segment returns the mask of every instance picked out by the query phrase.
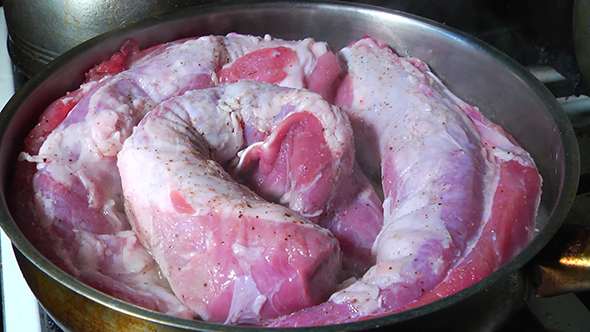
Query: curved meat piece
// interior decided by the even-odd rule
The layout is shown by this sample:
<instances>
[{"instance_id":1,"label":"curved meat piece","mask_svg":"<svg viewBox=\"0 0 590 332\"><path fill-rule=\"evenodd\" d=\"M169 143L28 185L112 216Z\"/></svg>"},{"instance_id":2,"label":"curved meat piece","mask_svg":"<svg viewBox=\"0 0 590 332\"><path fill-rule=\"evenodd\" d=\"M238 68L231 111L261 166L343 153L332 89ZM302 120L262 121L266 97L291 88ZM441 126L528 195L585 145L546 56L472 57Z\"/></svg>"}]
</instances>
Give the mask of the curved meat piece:
<instances>
[{"instance_id":1,"label":"curved meat piece","mask_svg":"<svg viewBox=\"0 0 590 332\"><path fill-rule=\"evenodd\" d=\"M328 193L313 192L312 188L327 188L327 186L302 187L298 189L299 197L292 197L294 182L287 177L294 175L294 169L278 165L281 159L277 152L286 153L286 149L271 148L285 141L271 137L265 141L264 145L256 145L242 156L242 160L255 159L254 171L250 161L248 170L250 179L244 179L260 195L273 201L286 203L289 199L288 206L302 213L313 221L331 230L339 240L344 254L344 270L341 278L360 277L374 262L375 258L370 250L383 222L383 213L380 200L372 185L363 173L356 166L351 173L349 168L340 168L338 181L333 183L339 186ZM226 66L218 73L221 82L235 82L241 80L264 81L295 88L306 88L318 93L330 103L333 99L336 85L339 81L340 65L336 57L326 43L316 42L310 38L299 41L286 41L266 36L262 38L228 33L226 41L230 57L238 59ZM246 139L250 145L266 139L265 128L257 128L250 126L246 120ZM309 158L322 151L299 151L301 156L307 159L306 164L316 161L317 168L322 159ZM293 109L281 108L277 121L290 113ZM321 196L325 198L314 202L309 199L304 199L302 195ZM323 137L329 137L328 133L324 133ZM289 160L296 160L291 155Z\"/></svg>"},{"instance_id":2,"label":"curved meat piece","mask_svg":"<svg viewBox=\"0 0 590 332\"><path fill-rule=\"evenodd\" d=\"M400 310L407 310L437 300L467 287L489 275L520 253L533 237L536 217L540 198L541 179L532 159L502 128L489 122L476 110L462 102L458 102L481 132L486 151L496 162L494 171L496 183L491 214L472 250L450 272L444 281L435 288Z\"/></svg>"},{"instance_id":3,"label":"curved meat piece","mask_svg":"<svg viewBox=\"0 0 590 332\"><path fill-rule=\"evenodd\" d=\"M118 162L129 216L134 228L157 261L177 296L203 319L214 322L255 324L324 301L336 284L336 277L340 269L340 255L338 243L330 233L283 206L266 202L246 187L236 183L211 156L224 154L225 137L242 136L242 123L232 120L240 117L241 107L234 109L227 107L246 100L246 93L268 101L273 93L278 95L276 101L287 95L290 90L310 97L300 99L305 101L318 95L308 92L282 89L275 86L250 83L227 87L219 103L213 102L222 89L211 89L191 92L163 103L146 115L119 153ZM282 98L293 107L298 98ZM281 123L268 129L272 136L274 130L281 131ZM332 108L325 102L318 107ZM227 124L213 127L212 122ZM319 117L330 114L310 113ZM226 148L235 149L235 144L229 144ZM253 106L249 103L244 103L246 109ZM273 118L256 117L262 121ZM334 132L334 125L326 129ZM236 94L234 88L243 93Z\"/></svg>"},{"instance_id":4,"label":"curved meat piece","mask_svg":"<svg viewBox=\"0 0 590 332\"><path fill-rule=\"evenodd\" d=\"M239 162L232 168L234 173L247 181L254 190L266 198L289 207L307 217L317 216L325 209L329 199L335 194L336 186L345 178L351 176L354 163L354 153L352 129L346 115L319 95L306 90L282 88L274 85L243 82L227 86L220 100L221 107L238 112L244 126L245 150L239 153Z\"/></svg>"},{"instance_id":5,"label":"curved meat piece","mask_svg":"<svg viewBox=\"0 0 590 332\"><path fill-rule=\"evenodd\" d=\"M158 45L143 51L138 51L136 43L129 41L109 60L93 68L87 75L87 82L79 89L55 102L44 112L40 122L30 134L16 174L15 186L18 193L12 203L22 213L17 218L21 224L34 222L23 227L34 244L56 264L83 281L114 296L157 310L185 317L191 317L192 313L173 297L165 282L158 279L158 269L154 262L148 262L139 270L137 264L130 264L126 273L120 267L130 262L119 261L127 256L117 255L122 249L133 251L128 256L150 257L146 250L126 232L130 228L124 214L121 185L116 162L116 155L134 127L149 109L161 102L190 90L206 88L219 84L217 73L226 64L262 47L279 47L283 41L270 38L244 37L231 37L250 41L248 48L243 48L239 41L228 43L229 37L207 36ZM307 39L296 53L305 57L299 61L311 73L315 72L316 60L310 48L328 51L326 47ZM303 86L308 76L298 74L287 81ZM81 250L98 246L104 250ZM126 247L118 245L110 248L115 243L128 243ZM290 45L298 45L297 42L284 42Z\"/></svg>"},{"instance_id":6,"label":"curved meat piece","mask_svg":"<svg viewBox=\"0 0 590 332\"><path fill-rule=\"evenodd\" d=\"M526 242L531 236L540 194L540 180L532 159L497 127L484 120L480 113L451 94L420 60L408 58L399 58L385 45L371 38L365 38L340 51L348 67L348 75L343 82L336 99L348 113L357 137L357 150L369 174L382 173L384 196L384 226L373 247L378 261L360 280L333 295L326 303L280 319L272 326L298 326L336 324L392 313L416 300L443 282L453 267L474 264L472 246L484 247L490 233L489 227L515 227L517 231L498 234L506 237L490 240L502 247L513 240ZM510 209L502 211L509 199L518 199ZM503 250L499 262L514 254ZM381 165L371 162L376 155ZM517 225L509 225L520 217ZM490 259L497 254L489 251ZM521 206L526 212L518 212Z\"/></svg>"},{"instance_id":7,"label":"curved meat piece","mask_svg":"<svg viewBox=\"0 0 590 332\"><path fill-rule=\"evenodd\" d=\"M20 204L33 205L34 217L40 227L28 234L38 248L59 266L82 281L113 296L140 304L150 309L190 318L195 316L171 294L166 283L158 275L158 267L134 235L125 232L129 227L122 207L120 180L116 166L116 155L126 136L130 135L133 125L139 121L153 102L132 82L123 77L113 77L87 86L79 91L83 95L61 123L45 139L35 155L22 155L27 161L36 163L36 168L18 168L33 186L31 192L24 192ZM27 151L33 153L38 142L33 140Z\"/></svg>"},{"instance_id":8,"label":"curved meat piece","mask_svg":"<svg viewBox=\"0 0 590 332\"><path fill-rule=\"evenodd\" d=\"M352 133L347 117L317 95L304 91L283 89L266 85L258 87L250 83L230 85L220 100L220 104L240 110L240 116L243 120L247 149L239 153L240 161L231 171L256 192L271 201L285 205L333 232L341 244L344 268L341 279L361 275L375 262L371 249L382 224L383 216L381 202L372 186L356 164L352 139ZM263 87L264 93L257 91Z\"/></svg>"}]
</instances>

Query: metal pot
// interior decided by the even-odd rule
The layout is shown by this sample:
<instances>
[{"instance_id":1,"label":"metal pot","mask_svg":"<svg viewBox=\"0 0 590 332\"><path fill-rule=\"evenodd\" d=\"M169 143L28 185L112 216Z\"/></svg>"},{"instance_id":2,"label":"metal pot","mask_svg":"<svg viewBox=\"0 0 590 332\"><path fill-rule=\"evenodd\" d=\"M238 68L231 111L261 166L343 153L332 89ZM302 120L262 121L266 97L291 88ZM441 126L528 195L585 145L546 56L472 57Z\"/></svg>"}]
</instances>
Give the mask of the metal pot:
<instances>
[{"instance_id":1,"label":"metal pot","mask_svg":"<svg viewBox=\"0 0 590 332\"><path fill-rule=\"evenodd\" d=\"M203 0L108 0L95 1L55 0L40 1L34 0L4 0L3 5L10 37L8 43L9 53L17 70L21 72L28 78L39 72L42 67L64 52L81 43L100 34L154 15L175 11L190 5L202 4L213 1Z\"/></svg>"},{"instance_id":2,"label":"metal pot","mask_svg":"<svg viewBox=\"0 0 590 332\"><path fill-rule=\"evenodd\" d=\"M192 330L235 331L255 328L220 325L181 319L150 311L118 300L89 287L63 272L41 255L22 234L6 205L16 158L25 136L34 125L40 112L51 102L79 85L84 79L85 72L114 53L127 37L137 39L142 48L184 37L235 32L259 35L269 33L279 38L295 39L309 36L330 42L336 50L366 34L381 39L402 55L416 56L427 62L452 91L470 103L478 106L485 115L502 126L518 140L533 156L544 179L541 209L536 223L538 234L523 252L497 271L474 285L436 302L411 310L379 318L348 324L311 328L305 330L330 331L364 330L384 327L399 330L494 330L533 293L529 263L553 237L566 215L575 195L579 174L579 156L576 141L568 119L550 92L526 70L505 55L471 37L442 25L407 14L368 6L339 3L300 3L286 2L216 6L202 6L163 16L107 33L82 44L55 60L17 92L0 114L0 178L2 182L0 217L3 228L15 245L19 263L27 282L45 309L64 329L74 331L119 331L124 330L177 331Z\"/></svg>"}]
</instances>

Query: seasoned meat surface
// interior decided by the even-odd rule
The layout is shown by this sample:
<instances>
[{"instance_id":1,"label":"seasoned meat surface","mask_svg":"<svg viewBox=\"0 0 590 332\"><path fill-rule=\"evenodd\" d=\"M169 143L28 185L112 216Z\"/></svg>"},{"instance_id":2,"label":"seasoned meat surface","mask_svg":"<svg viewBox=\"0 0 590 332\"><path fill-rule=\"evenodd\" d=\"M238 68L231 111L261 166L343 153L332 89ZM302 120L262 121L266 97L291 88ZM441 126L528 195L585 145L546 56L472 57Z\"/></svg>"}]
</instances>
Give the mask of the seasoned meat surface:
<instances>
[{"instance_id":1,"label":"seasoned meat surface","mask_svg":"<svg viewBox=\"0 0 590 332\"><path fill-rule=\"evenodd\" d=\"M367 36L340 51L348 70L335 100L349 115L354 130L358 157L368 174L381 174L384 194L384 225L373 246L377 261L364 276L348 287L333 294L328 302L281 319L273 326L301 326L343 323L392 313L415 303L426 303L472 284L514 256L533 235L535 214L539 203L541 181L532 159L513 139L497 126L484 119L481 113L452 94L432 73L426 64L415 58L400 58L387 46Z\"/></svg>"},{"instance_id":2,"label":"seasoned meat surface","mask_svg":"<svg viewBox=\"0 0 590 332\"><path fill-rule=\"evenodd\" d=\"M334 54L328 44L308 38L296 41L233 34L179 40L140 50L136 42L128 40L112 58L89 71L81 87L49 105L27 138L16 169L11 205L24 233L44 255L73 276L106 293L143 307L185 318L196 318L218 323L265 325L280 327L337 324L381 316L422 305L462 289L487 276L520 252L532 238L542 182L532 159L507 132L483 117L479 110L454 96L420 59L399 57L386 45L367 36Z\"/></svg>"},{"instance_id":3,"label":"seasoned meat surface","mask_svg":"<svg viewBox=\"0 0 590 332\"><path fill-rule=\"evenodd\" d=\"M184 306L171 292L166 281L159 277L159 268L130 227L123 206L123 196L117 161L117 154L140 120L159 103L187 92L220 85L218 72L249 53L262 49L281 47L291 49L298 56L287 64L287 73L279 83L302 88L312 81L312 76L329 77L321 73L334 66L317 65L329 59L337 60L326 44L307 39L300 41L284 41L276 39L232 34L226 36L209 36L175 41L140 51L136 42L129 41L110 59L92 69L87 75L87 81L77 90L55 101L43 114L39 123L27 137L25 151L21 156L14 183L16 195L11 203L19 213L16 218L37 248L64 270L92 286L109 294L151 309L190 318L196 314ZM331 80L326 79L315 85L318 91L334 91L336 73Z\"/></svg>"},{"instance_id":4,"label":"seasoned meat surface","mask_svg":"<svg viewBox=\"0 0 590 332\"><path fill-rule=\"evenodd\" d=\"M331 112L332 107L311 92L279 88L274 85L250 83L237 83L221 89L210 89L190 92L161 104L142 120L119 154L118 161L128 212L134 227L160 266L176 295L203 319L215 322L260 324L261 320L275 317L322 302L335 288L337 275L340 270L340 253L338 243L328 231L312 223L299 214L281 205L269 203L253 193L250 189L236 183L213 156L223 149L227 140L221 138L236 135L241 137L242 123L231 118L242 118L241 112L256 103L251 100L245 107L236 103L236 99L245 100L244 93L269 102L272 97L296 108L299 101L308 102L305 114L338 117L339 112ZM289 121L292 115L268 128L272 135L285 135L298 142L298 132L274 133L283 130L282 122ZM343 144L352 139L352 131L344 130ZM210 124L219 121L230 125L220 126ZM317 145L322 143L308 141L300 143ZM291 98L286 92L301 94ZM262 114L273 110L256 109ZM339 126L326 126L331 132ZM316 112L313 108L326 108Z\"/></svg>"}]
</instances>

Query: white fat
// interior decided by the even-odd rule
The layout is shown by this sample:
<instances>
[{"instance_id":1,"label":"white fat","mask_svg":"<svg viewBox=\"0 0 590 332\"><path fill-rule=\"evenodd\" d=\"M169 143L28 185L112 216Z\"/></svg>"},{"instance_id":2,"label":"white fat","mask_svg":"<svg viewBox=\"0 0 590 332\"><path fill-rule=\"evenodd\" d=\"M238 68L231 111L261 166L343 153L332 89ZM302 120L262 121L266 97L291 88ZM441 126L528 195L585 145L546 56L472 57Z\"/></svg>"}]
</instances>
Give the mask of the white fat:
<instances>
[{"instance_id":1,"label":"white fat","mask_svg":"<svg viewBox=\"0 0 590 332\"><path fill-rule=\"evenodd\" d=\"M152 258L143 250L135 250L136 246L140 246L140 244L136 234L130 231L125 231L117 233L117 237L125 239L125 244L122 253L118 253L117 258L117 263L120 264L120 269L126 273L138 273L144 270Z\"/></svg>"},{"instance_id":2,"label":"white fat","mask_svg":"<svg viewBox=\"0 0 590 332\"><path fill-rule=\"evenodd\" d=\"M236 324L259 323L260 311L263 305L266 303L267 299L258 289L256 283L253 281L251 276L243 276L235 277L233 280L233 292L232 299L227 318L224 324Z\"/></svg>"},{"instance_id":3,"label":"white fat","mask_svg":"<svg viewBox=\"0 0 590 332\"><path fill-rule=\"evenodd\" d=\"M279 84L283 86L295 88L304 88L305 76L304 69L299 66L292 66L286 69L287 76Z\"/></svg>"},{"instance_id":4,"label":"white fat","mask_svg":"<svg viewBox=\"0 0 590 332\"><path fill-rule=\"evenodd\" d=\"M377 311L381 306L382 298L380 294L381 290L378 286L372 284L364 281L365 277L363 279L359 280L351 285L331 295L330 300L336 303L347 303L354 306L357 311L362 314L369 314ZM372 271L376 270L377 266L373 266L367 271L366 276L375 273Z\"/></svg>"},{"instance_id":5,"label":"white fat","mask_svg":"<svg viewBox=\"0 0 590 332\"><path fill-rule=\"evenodd\" d=\"M54 220L55 215L55 211L54 207L55 201L54 199L43 195L38 191L35 195L35 208L39 217L39 225L45 229L48 229L52 224Z\"/></svg>"},{"instance_id":6,"label":"white fat","mask_svg":"<svg viewBox=\"0 0 590 332\"><path fill-rule=\"evenodd\" d=\"M262 146L264 142L258 142L253 144L252 144L247 147L244 149L240 150L237 154L237 155L239 159L237 166L235 166L235 169L239 171L242 167L243 169L244 156L247 156L251 150Z\"/></svg>"},{"instance_id":7,"label":"white fat","mask_svg":"<svg viewBox=\"0 0 590 332\"><path fill-rule=\"evenodd\" d=\"M232 250L237 257L262 257L263 251L264 253L264 249L263 247L259 247L253 246L247 247L243 245L236 242L237 243L232 243Z\"/></svg>"}]
</instances>

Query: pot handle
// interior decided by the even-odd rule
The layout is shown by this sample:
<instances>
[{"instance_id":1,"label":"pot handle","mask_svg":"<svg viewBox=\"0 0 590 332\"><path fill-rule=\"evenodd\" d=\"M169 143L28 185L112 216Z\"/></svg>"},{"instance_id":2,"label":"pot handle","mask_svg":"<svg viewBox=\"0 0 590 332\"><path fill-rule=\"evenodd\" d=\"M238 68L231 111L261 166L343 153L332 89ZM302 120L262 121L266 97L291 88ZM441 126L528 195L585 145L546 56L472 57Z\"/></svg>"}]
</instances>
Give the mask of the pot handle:
<instances>
[{"instance_id":1,"label":"pot handle","mask_svg":"<svg viewBox=\"0 0 590 332\"><path fill-rule=\"evenodd\" d=\"M540 252L536 259L537 263L533 268L533 295L540 297L548 297L573 292L586 291L590 291L590 226L577 225L571 224L564 224L549 244Z\"/></svg>"}]
</instances>

